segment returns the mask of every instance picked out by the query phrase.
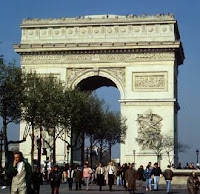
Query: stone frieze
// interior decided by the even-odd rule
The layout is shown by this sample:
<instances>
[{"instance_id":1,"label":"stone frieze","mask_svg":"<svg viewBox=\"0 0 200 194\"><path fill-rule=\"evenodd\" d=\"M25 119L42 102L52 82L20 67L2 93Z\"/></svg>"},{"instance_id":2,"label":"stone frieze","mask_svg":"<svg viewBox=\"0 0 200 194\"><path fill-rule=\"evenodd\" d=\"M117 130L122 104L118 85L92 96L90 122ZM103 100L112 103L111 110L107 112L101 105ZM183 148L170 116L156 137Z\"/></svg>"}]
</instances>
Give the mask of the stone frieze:
<instances>
[{"instance_id":1,"label":"stone frieze","mask_svg":"<svg viewBox=\"0 0 200 194\"><path fill-rule=\"evenodd\" d=\"M174 58L174 53L166 52L158 52L156 53L124 53L94 54L96 53L88 54L42 54L34 55L36 54L28 55L22 55L21 59L23 65L30 64L45 64L70 63L81 63L85 62L89 63L102 62L129 62L137 60L143 61L146 60L169 60Z\"/></svg>"}]
</instances>

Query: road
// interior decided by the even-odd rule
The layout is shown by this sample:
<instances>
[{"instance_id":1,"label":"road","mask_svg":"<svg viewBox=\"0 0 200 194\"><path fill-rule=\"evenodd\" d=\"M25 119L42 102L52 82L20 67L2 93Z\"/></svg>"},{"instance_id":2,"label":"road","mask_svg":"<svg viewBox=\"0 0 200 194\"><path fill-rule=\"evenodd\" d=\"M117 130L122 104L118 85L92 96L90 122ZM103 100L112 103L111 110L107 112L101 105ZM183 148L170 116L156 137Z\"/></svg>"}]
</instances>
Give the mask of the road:
<instances>
[{"instance_id":1,"label":"road","mask_svg":"<svg viewBox=\"0 0 200 194\"><path fill-rule=\"evenodd\" d=\"M108 186L104 186L102 191L101 192L98 190L98 186L91 184L88 191L86 191L84 185L81 190L76 191L74 187L72 188L75 190L69 191L68 186L67 184L61 184L60 189L60 194L81 194L85 193L94 194L108 194L112 193L121 194L128 194L129 192L124 190L124 188L122 187L118 187L114 186L112 192L110 192ZM166 193L165 186L163 185L162 184L159 191L155 191L147 192L143 189L137 189L135 192L135 193L140 194L146 193L153 194L162 194ZM172 188L171 193L178 194L187 194L186 186L185 185L181 186L173 186L172 184ZM46 194L44 193L50 194L51 192L50 185L42 185L40 191L41 194ZM7 189L0 189L0 193L3 194L9 194L10 192L9 187L5 188Z\"/></svg>"}]
</instances>

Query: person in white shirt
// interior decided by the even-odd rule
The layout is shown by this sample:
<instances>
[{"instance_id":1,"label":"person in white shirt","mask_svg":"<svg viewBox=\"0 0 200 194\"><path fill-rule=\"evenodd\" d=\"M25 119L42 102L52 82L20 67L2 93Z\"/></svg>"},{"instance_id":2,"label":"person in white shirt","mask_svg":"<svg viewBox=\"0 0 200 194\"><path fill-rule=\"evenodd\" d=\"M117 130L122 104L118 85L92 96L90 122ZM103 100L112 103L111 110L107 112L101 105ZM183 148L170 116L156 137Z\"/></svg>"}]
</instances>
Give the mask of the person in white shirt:
<instances>
[{"instance_id":1,"label":"person in white shirt","mask_svg":"<svg viewBox=\"0 0 200 194\"><path fill-rule=\"evenodd\" d=\"M114 181L116 174L116 167L115 167L113 162L110 162L107 167L106 170L106 179L109 186L109 190L112 191L112 185L114 185Z\"/></svg>"},{"instance_id":2,"label":"person in white shirt","mask_svg":"<svg viewBox=\"0 0 200 194\"><path fill-rule=\"evenodd\" d=\"M11 186L11 194L28 194L33 192L33 190L31 186L32 182L32 169L29 163L24 161L23 155L21 152L18 152L14 153L14 160L13 164L9 166L7 173L11 180L12 181Z\"/></svg>"},{"instance_id":3,"label":"person in white shirt","mask_svg":"<svg viewBox=\"0 0 200 194\"><path fill-rule=\"evenodd\" d=\"M104 177L105 169L101 163L100 162L97 168L96 169L95 174L95 178L97 181L98 186L99 184L99 190L102 191L102 186L104 186Z\"/></svg>"}]
</instances>

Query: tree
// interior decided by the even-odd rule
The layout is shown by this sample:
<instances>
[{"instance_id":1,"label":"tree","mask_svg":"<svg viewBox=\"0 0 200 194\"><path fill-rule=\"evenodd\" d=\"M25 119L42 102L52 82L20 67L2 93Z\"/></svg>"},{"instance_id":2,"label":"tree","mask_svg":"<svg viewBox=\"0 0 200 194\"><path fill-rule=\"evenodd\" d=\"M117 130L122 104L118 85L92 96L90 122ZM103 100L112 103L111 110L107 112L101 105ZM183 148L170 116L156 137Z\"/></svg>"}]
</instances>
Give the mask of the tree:
<instances>
[{"instance_id":1,"label":"tree","mask_svg":"<svg viewBox=\"0 0 200 194\"><path fill-rule=\"evenodd\" d=\"M100 119L101 103L97 97L96 96L92 96L87 92L82 92L77 89L75 90L65 90L65 96L63 104L63 112L68 114L63 114L61 118L61 127L67 130L68 137L70 138L70 142L66 141L66 144L67 142L69 148L71 148L71 161L73 164L73 151L75 150L82 149L82 152L84 148L85 134L90 137L90 134L94 134L91 132L99 127ZM82 156L82 161L83 159L83 154Z\"/></svg>"},{"instance_id":2,"label":"tree","mask_svg":"<svg viewBox=\"0 0 200 194\"><path fill-rule=\"evenodd\" d=\"M112 146L118 143L124 143L124 138L125 140L127 126L126 125L126 118L122 117L120 113L119 112L107 111L109 110L105 111L104 117L103 130L105 135L105 139L108 145L109 155L111 161L111 150Z\"/></svg>"},{"instance_id":3,"label":"tree","mask_svg":"<svg viewBox=\"0 0 200 194\"><path fill-rule=\"evenodd\" d=\"M21 113L21 104L23 100L23 92L24 88L23 83L22 72L20 68L16 66L15 67L15 62L11 63L10 62L7 66L4 62L3 58L1 58L0 69L0 116L2 117L3 121L3 125L2 130L3 128L4 144L5 150L6 164L6 168L8 163L8 143L7 130L8 124L14 122L14 123L18 123L20 119Z\"/></svg>"},{"instance_id":4,"label":"tree","mask_svg":"<svg viewBox=\"0 0 200 194\"><path fill-rule=\"evenodd\" d=\"M25 86L24 99L23 104L22 115L21 120L25 122L29 125L31 126L31 164L32 168L34 166L34 162L35 138L35 131L38 126L38 117L40 117L40 109L42 97L41 93L43 90L42 83L42 79L35 73L37 72L24 72L24 76L25 80L24 82Z\"/></svg>"},{"instance_id":5,"label":"tree","mask_svg":"<svg viewBox=\"0 0 200 194\"><path fill-rule=\"evenodd\" d=\"M55 148L55 144L57 136L56 131L58 125L59 127L59 118L60 118L64 87L61 81L55 79L51 74L47 77L42 77L34 72L26 72L25 75L25 99L23 105L23 111L22 118L26 123L30 124L32 129L31 140L31 162L33 167L34 155L35 130L40 129L40 133L39 137L38 146L39 146L38 151L41 151L41 137L42 139L41 133L43 126L53 138L53 163L56 164L55 153L56 149ZM53 131L49 130L53 128Z\"/></svg>"}]
</instances>

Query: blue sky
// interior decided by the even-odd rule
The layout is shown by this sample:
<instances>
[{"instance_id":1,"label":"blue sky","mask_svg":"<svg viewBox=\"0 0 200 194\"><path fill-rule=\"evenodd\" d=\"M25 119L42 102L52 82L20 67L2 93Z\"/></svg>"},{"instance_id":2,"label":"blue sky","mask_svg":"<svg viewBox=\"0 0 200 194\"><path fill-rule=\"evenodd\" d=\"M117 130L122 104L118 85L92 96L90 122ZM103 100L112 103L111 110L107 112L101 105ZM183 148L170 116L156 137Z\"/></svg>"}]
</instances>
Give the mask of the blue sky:
<instances>
[{"instance_id":1,"label":"blue sky","mask_svg":"<svg viewBox=\"0 0 200 194\"><path fill-rule=\"evenodd\" d=\"M191 1L187 0L110 0L29 0L1 0L0 25L0 42L3 42L0 46L0 54L4 54L7 61L15 59L19 62L19 56L13 52L12 44L20 42L21 32L19 26L24 18L49 18L72 17L85 15L104 14L116 14L120 15L133 14L140 15L144 14L173 13L178 21L179 29L185 53L186 58L183 65L179 67L179 103L181 107L179 114L179 140L183 143L190 145L191 149L187 152L179 157L184 163L187 162L196 161L196 156L195 152L196 148L200 148L200 123L199 125L200 117L200 86L199 88L200 80L199 72L200 70L199 58L200 52L200 38L199 34L200 28L200 18L199 14L200 0L195 0ZM104 88L97 91L98 95L105 98L108 103L112 105L112 109L119 109L119 105L117 101L119 97L119 93L117 89ZM10 130L17 130L17 127L12 126Z\"/></svg>"}]
</instances>

